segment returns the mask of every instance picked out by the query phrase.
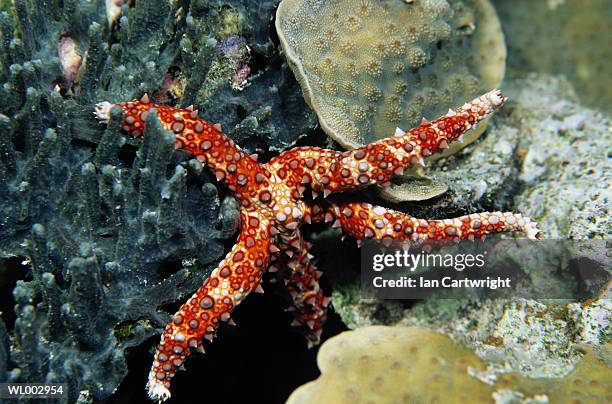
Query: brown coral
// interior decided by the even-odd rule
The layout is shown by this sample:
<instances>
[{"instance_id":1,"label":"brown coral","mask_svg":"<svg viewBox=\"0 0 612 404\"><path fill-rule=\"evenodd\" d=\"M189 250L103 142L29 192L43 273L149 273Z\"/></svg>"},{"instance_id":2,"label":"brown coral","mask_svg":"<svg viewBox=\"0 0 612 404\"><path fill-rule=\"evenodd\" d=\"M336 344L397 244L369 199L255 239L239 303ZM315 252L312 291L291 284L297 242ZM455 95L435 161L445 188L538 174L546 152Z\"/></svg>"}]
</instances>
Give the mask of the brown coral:
<instances>
[{"instance_id":1,"label":"brown coral","mask_svg":"<svg viewBox=\"0 0 612 404\"><path fill-rule=\"evenodd\" d=\"M406 2L385 0L378 2L367 0L337 0L326 2L315 2L300 0L282 0L277 12L276 28L287 59L301 85L306 100L316 112L322 127L332 138L347 148L355 148L392 135L396 127L407 128L416 126L423 116L431 118L441 115L445 112L444 106L456 104L473 97L479 92L498 86L503 78L505 63L505 46L501 29L494 10L487 0L417 0ZM422 195L408 193L399 199L425 199L431 196L431 188ZM478 136L474 133L468 141Z\"/></svg>"}]
</instances>

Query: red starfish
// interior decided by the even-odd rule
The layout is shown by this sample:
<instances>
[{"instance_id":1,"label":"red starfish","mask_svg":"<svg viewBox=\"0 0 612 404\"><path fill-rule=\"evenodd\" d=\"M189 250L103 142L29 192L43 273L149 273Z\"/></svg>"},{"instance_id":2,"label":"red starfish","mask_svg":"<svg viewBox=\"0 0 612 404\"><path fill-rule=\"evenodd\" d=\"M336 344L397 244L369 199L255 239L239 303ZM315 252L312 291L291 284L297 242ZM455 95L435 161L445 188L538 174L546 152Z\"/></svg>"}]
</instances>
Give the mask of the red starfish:
<instances>
[{"instance_id":1,"label":"red starfish","mask_svg":"<svg viewBox=\"0 0 612 404\"><path fill-rule=\"evenodd\" d=\"M176 134L176 147L185 149L211 168L219 181L223 181L241 204L241 231L235 246L201 287L179 310L165 329L155 355L147 386L151 399L164 400L170 396L170 381L193 347L203 352L202 337L211 340L220 322L230 322L230 312L252 291L263 292L260 283L265 270L274 272L285 266L289 268L286 285L293 299L290 309L295 312L294 325L304 325L308 328L307 339L310 345L318 343L330 299L324 296L318 284L320 273L315 267L308 252L310 245L301 235L299 225L316 221L333 222L333 227L340 227L359 241L366 238L414 240L482 238L489 233L519 231L534 239L539 231L530 219L519 214L496 212L478 213L446 220L423 220L381 207L363 203L326 204L306 201L301 194L310 186L314 196L359 189L375 184L387 184L392 176L401 175L404 169L422 163L424 158L438 152L501 106L506 99L499 90L494 90L432 122L423 121L421 125L407 132L399 131L393 136L351 151L342 152L312 147L301 147L286 151L265 164L257 163L257 155L248 155L221 131L220 125L212 125L202 120L193 108L179 109L150 103L146 94L141 100L119 104L101 103L96 106L98 118L107 122L113 105L123 109L122 128L137 137L143 134L147 112L154 107L164 128ZM289 257L281 260L281 251Z\"/></svg>"}]
</instances>

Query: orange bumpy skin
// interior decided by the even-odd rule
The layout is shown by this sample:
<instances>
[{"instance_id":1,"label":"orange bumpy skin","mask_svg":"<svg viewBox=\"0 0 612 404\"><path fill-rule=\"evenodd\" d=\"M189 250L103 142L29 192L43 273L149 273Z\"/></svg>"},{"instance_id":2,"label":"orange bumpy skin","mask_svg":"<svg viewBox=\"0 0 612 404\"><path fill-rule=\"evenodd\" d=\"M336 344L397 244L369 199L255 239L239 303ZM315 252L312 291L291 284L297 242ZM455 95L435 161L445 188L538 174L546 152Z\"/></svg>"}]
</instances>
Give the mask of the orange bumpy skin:
<instances>
[{"instance_id":1,"label":"orange bumpy skin","mask_svg":"<svg viewBox=\"0 0 612 404\"><path fill-rule=\"evenodd\" d=\"M437 220L418 219L396 211L364 203L329 203L316 196L363 188L375 184L387 185L392 176L401 175L404 169L424 162L425 158L444 149L503 104L505 98L500 91L494 90L432 122L423 121L418 127L406 132L398 129L393 136L351 151L341 152L311 147L296 148L285 152L265 164L258 163L256 155L248 155L222 132L220 125L212 125L201 119L193 108L177 109L150 103L146 94L141 100L116 104L105 102L96 105L96 115L107 123L112 107L120 107L123 111L122 128L137 137L144 133L145 117L151 109L155 108L163 127L176 135L176 148L183 148L209 167L237 198L241 206L241 231L236 245L204 284L179 310L162 335L149 376L147 387L150 398L162 401L170 397L170 381L193 349L203 350L203 338L212 340L220 322L231 322L231 310L252 291L263 291L260 284L264 271L276 272L284 282L293 301L288 310L294 312L294 325L304 328L309 346L319 342L330 299L323 294L317 282L322 273L317 270L309 253L310 244L303 239L299 224L317 221L331 222L333 227L340 227L359 241L368 238L387 240L449 240L483 238L489 233L522 231L528 238L537 238L538 230L534 222L519 214L499 212L472 214L453 219ZM301 194L310 187L314 197L312 201L305 200Z\"/></svg>"}]
</instances>

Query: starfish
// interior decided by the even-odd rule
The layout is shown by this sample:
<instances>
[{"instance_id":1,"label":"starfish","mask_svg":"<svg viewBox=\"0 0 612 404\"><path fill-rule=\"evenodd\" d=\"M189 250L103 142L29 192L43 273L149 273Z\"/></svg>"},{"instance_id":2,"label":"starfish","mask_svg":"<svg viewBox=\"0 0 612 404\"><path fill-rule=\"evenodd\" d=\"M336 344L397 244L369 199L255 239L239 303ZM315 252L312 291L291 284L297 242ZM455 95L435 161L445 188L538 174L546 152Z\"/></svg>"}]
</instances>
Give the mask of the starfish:
<instances>
[{"instance_id":1,"label":"starfish","mask_svg":"<svg viewBox=\"0 0 612 404\"><path fill-rule=\"evenodd\" d=\"M500 91L493 90L431 122L425 120L417 127L408 131L397 130L394 136L345 152L309 147L294 148L278 155L265 164L258 162L257 156L245 153L233 140L223 133L220 125L205 122L192 107L181 109L150 103L147 94L140 100L115 104L104 102L96 105L96 114L102 122L109 122L112 107L120 107L123 112L122 128L137 138L144 134L146 115L154 108L163 127L176 135L176 146L190 153L214 172L218 181L222 181L240 203L241 228L236 244L204 283L180 308L162 334L148 378L147 388L150 399L163 401L170 397L170 381L194 348L204 353L203 338L211 341L219 325L224 322L232 323L231 312L250 292L263 292L261 283L263 273L280 271L292 300L289 310L295 312L292 325L303 326L309 346L319 342L330 299L324 295L317 282L322 273L317 270L308 251L311 246L302 236L299 226L304 223L327 222L342 229L359 241L370 238L386 240L452 240L482 238L491 233L523 231L528 238L536 238L539 231L533 221L523 215L506 212L483 212L442 220L424 220L382 207L359 202L335 203L325 198L332 193L358 190L376 184L387 185L393 176L402 174L404 169L423 163L425 158L446 148L479 122L490 116L506 99ZM313 198L303 198L307 189L311 190Z\"/></svg>"}]
</instances>

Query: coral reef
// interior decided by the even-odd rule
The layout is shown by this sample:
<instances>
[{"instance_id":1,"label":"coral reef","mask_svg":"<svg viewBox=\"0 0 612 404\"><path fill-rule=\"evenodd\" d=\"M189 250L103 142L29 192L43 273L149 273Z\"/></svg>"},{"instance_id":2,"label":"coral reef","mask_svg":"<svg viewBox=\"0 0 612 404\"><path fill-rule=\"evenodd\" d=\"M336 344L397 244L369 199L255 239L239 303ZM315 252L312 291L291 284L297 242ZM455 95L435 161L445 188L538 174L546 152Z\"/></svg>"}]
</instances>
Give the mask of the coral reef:
<instances>
[{"instance_id":1,"label":"coral reef","mask_svg":"<svg viewBox=\"0 0 612 404\"><path fill-rule=\"evenodd\" d=\"M272 22L278 1L211 0L125 0L65 1L0 0L0 287L13 293L0 301L0 382L68 382L70 395L65 402L101 400L110 396L127 374L126 353L162 331L172 311L210 275L239 226L239 207L196 160L175 149L175 137L163 129L155 114L149 114L143 140L126 139L121 129L121 113L110 114L108 126L100 125L92 113L95 103L105 99L114 103L150 94L151 101L179 108L194 104L211 121L222 123L225 133L250 153L258 152L263 160L308 138L316 142L317 115L308 108L300 89L320 115L314 95L349 94L352 78L336 88L308 81L281 57ZM537 216L549 237L610 237L610 173L606 163L611 136L609 119L580 105L567 81L546 75L508 82L512 102L490 127L490 135L447 159L435 162L425 185L406 188L402 198L423 199L449 191L432 202L393 206L437 224L439 218L461 216L474 211L516 210ZM407 128L419 123L421 115L432 118L481 88L489 90L502 79L505 53L498 19L487 0L418 0L389 3L387 22L397 17L391 8L400 7L428 17L408 16L388 29L406 29L407 38L385 43L395 37L373 29L384 45L369 50L362 39L352 56L328 58L339 63L365 55L357 73L367 87L356 86L353 100L334 98L333 108L372 121L373 127L361 123L364 136L389 137L397 126ZM396 302L360 302L350 268L339 279L337 272L358 256L357 250L340 244L337 230L313 238L328 241L314 246L324 252L321 268L334 275L334 305L352 328L373 323L416 324L443 331L474 349L489 367L474 375L486 379L510 371L530 376L558 376L602 369L597 361L581 360L582 344L597 345L609 339L609 300L597 299L588 303L432 301L406 306ZM523 31L508 28L513 71L523 74L520 63L539 71L538 57L546 55L541 68L564 73L580 84L576 90L590 102L610 99L596 87L609 72L604 46L594 45L606 35L583 37L584 15L601 22L608 10L597 16L567 0L546 15L571 23L567 16L577 10L581 20L564 33L557 24L528 24ZM552 54L523 44L534 37L563 38ZM519 11L497 0L506 27L514 27ZM499 398L533 396L536 387L498 393ZM380 14L372 12L333 29L351 29ZM579 67L575 74L559 55L570 55ZM328 18L309 20L308 30L330 22ZM377 99L376 112L363 107L368 97ZM586 376L570 380L575 386L590 386ZM329 217L341 219L344 209L331 209ZM393 117L400 99L401 120ZM304 252L291 261L312 259ZM366 14L370 0L358 2ZM321 35L341 33L319 29ZM287 38L280 36L288 56ZM328 138L320 142L337 148ZM573 395L562 387L559 394Z\"/></svg>"},{"instance_id":2,"label":"coral reef","mask_svg":"<svg viewBox=\"0 0 612 404\"><path fill-rule=\"evenodd\" d=\"M503 374L486 378L485 365L474 353L443 335L428 330L416 328L372 326L343 333L327 341L320 349L317 361L322 374L319 378L295 390L288 400L288 404L295 404L327 401L337 403L353 403L442 402L452 401L492 403L603 402L610 400L610 357L612 347L608 344L588 352L568 376L557 379L528 379L512 373Z\"/></svg>"},{"instance_id":3,"label":"coral reef","mask_svg":"<svg viewBox=\"0 0 612 404\"><path fill-rule=\"evenodd\" d=\"M612 83L612 63L609 50L609 39L612 35L612 4L606 0L554 0L542 1L518 0L509 2L504 0L492 0L499 15L508 45L508 74L515 77L530 72L546 73L566 76L572 83L582 102L589 106L598 108L608 113L612 112L612 87L601 83Z\"/></svg>"},{"instance_id":4,"label":"coral reef","mask_svg":"<svg viewBox=\"0 0 612 404\"><path fill-rule=\"evenodd\" d=\"M455 323L456 329L465 331L464 337L460 339L474 348L476 353L489 364L493 372L513 371L531 377L561 377L566 375L581 358L585 344L597 346L610 337L612 330L609 323L612 305L609 299L603 298L588 303L546 304L531 300L518 300L510 302L499 302L495 308L474 308L473 313L468 309L468 317L481 315L481 320L476 324L472 323L472 330L466 330L467 325ZM491 321L485 325L486 320Z\"/></svg>"},{"instance_id":5,"label":"coral reef","mask_svg":"<svg viewBox=\"0 0 612 404\"><path fill-rule=\"evenodd\" d=\"M373 326L343 333L330 339L321 346L316 360L322 374L318 379L303 386L294 391L286 403L293 404L318 402L349 403L361 402L366 403L429 402L444 402L452 397L459 401L488 402L490 387L469 375L469 369L485 370L483 362L468 349L457 345L446 336L424 329L395 327Z\"/></svg>"},{"instance_id":6,"label":"coral reef","mask_svg":"<svg viewBox=\"0 0 612 404\"><path fill-rule=\"evenodd\" d=\"M18 71L24 63L36 61L37 88L48 89L51 85L63 80L58 46L66 36L74 43L73 51L83 57L82 78L71 87L61 88L63 94L82 86L80 97L66 100L71 114L82 128L77 135L80 139L97 142L101 132L90 116L89 105L100 99L118 100L130 99L146 91L173 105L195 105L207 111L212 120L223 123L228 132L250 148L277 151L293 144L298 138L316 127L316 118L305 105L291 72L276 54L277 50L269 36L269 21L276 2L245 3L238 1L194 1L187 10L175 3L159 0L124 6L120 24L109 30L104 21L103 9L88 2L72 1L70 7L37 9L31 1L19 0L11 8L12 12L3 14L3 37L2 82L10 82L2 89L5 102L10 103L10 93L21 91ZM228 36L216 36L227 21L227 14L242 16L231 31L242 30L232 38L239 44L234 54L227 54ZM232 77L251 63L250 74L246 83L238 83L245 91L237 91ZM168 99L161 86L166 79L166 86L178 87ZM250 59L243 57L247 47L251 55ZM33 86L27 80L22 86ZM258 84L247 87L248 82Z\"/></svg>"},{"instance_id":7,"label":"coral reef","mask_svg":"<svg viewBox=\"0 0 612 404\"><path fill-rule=\"evenodd\" d=\"M445 113L445 106L453 105L499 85L504 75L505 59L505 46L501 29L494 10L487 0L459 1L422 0L409 2L391 1L375 2L364 0L355 5L353 1L309 2L298 0L283 0L278 8L276 26L283 49L310 106L314 109L325 132L345 147L354 148L390 136L397 128L415 127L423 117L430 119ZM387 199L395 201L428 199L445 191L445 186L424 180L425 185L413 180L403 185L380 191ZM469 143L480 134L484 126L469 135L465 143Z\"/></svg>"},{"instance_id":8,"label":"coral reef","mask_svg":"<svg viewBox=\"0 0 612 404\"><path fill-rule=\"evenodd\" d=\"M174 140L160 127L152 113L144 142L137 148L119 132L120 115L113 117L107 129L99 124L92 113L94 103L101 99L119 100L148 91L175 104L194 104L207 110L207 115L221 121L232 136L251 149L266 152L286 148L316 126L316 117L308 110L288 67L277 57L268 26L276 2L194 1L189 5L161 0L129 2L107 2L112 12L107 17L104 2L54 1L42 7L32 0L0 1L0 256L25 258L26 267L13 291L16 321L6 323L11 348L8 354L4 330L0 336L0 376L10 381L68 382L71 403L79 396L100 399L110 396L126 374L125 351L157 333L170 317L161 307L176 302L195 290L224 252L223 242L236 231L239 217L235 201L218 192L200 163L174 151ZM238 56L222 51L231 33L238 40ZM242 77L239 88L233 85L237 68ZM251 70L248 77L239 71L247 66ZM228 36L217 36L223 26Z\"/></svg>"}]
</instances>

